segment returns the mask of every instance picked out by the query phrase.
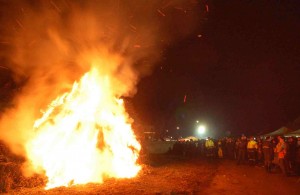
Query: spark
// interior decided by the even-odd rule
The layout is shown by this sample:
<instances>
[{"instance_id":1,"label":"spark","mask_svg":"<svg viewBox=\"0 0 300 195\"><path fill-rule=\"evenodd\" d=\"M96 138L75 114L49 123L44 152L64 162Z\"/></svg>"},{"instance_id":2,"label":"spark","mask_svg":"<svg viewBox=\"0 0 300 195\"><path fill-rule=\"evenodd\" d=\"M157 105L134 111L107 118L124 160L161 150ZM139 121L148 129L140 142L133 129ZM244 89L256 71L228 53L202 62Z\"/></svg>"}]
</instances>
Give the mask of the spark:
<instances>
[{"instance_id":1,"label":"spark","mask_svg":"<svg viewBox=\"0 0 300 195\"><path fill-rule=\"evenodd\" d=\"M61 11L57 5L52 1L50 1L51 5L60 13Z\"/></svg>"},{"instance_id":2,"label":"spark","mask_svg":"<svg viewBox=\"0 0 300 195\"><path fill-rule=\"evenodd\" d=\"M166 16L161 10L157 9L157 12L161 14L161 15L165 17Z\"/></svg>"},{"instance_id":3,"label":"spark","mask_svg":"<svg viewBox=\"0 0 300 195\"><path fill-rule=\"evenodd\" d=\"M209 12L209 8L207 4L204 6L206 7L206 11Z\"/></svg>"},{"instance_id":4,"label":"spark","mask_svg":"<svg viewBox=\"0 0 300 195\"><path fill-rule=\"evenodd\" d=\"M24 29L24 27L21 22L17 19L16 20L17 24L22 28Z\"/></svg>"},{"instance_id":5,"label":"spark","mask_svg":"<svg viewBox=\"0 0 300 195\"><path fill-rule=\"evenodd\" d=\"M1 66L0 64L0 68L1 68L9 70L10 69L4 66Z\"/></svg>"},{"instance_id":6,"label":"spark","mask_svg":"<svg viewBox=\"0 0 300 195\"><path fill-rule=\"evenodd\" d=\"M181 11L185 13L187 13L187 10L180 7L175 7L173 8Z\"/></svg>"},{"instance_id":7,"label":"spark","mask_svg":"<svg viewBox=\"0 0 300 195\"><path fill-rule=\"evenodd\" d=\"M130 24L130 28L131 28L133 32L137 32L137 28L134 26Z\"/></svg>"}]
</instances>

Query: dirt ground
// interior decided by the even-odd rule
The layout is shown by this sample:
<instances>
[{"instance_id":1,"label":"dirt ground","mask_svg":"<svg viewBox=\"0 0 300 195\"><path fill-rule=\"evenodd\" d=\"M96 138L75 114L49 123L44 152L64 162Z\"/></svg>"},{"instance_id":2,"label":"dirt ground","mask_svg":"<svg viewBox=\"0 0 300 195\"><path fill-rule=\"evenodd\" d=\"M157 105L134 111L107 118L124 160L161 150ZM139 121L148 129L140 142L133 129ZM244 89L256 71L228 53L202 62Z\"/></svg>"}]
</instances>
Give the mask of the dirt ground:
<instances>
[{"instance_id":1,"label":"dirt ground","mask_svg":"<svg viewBox=\"0 0 300 195\"><path fill-rule=\"evenodd\" d=\"M70 194L74 195L79 194L166 194L246 194L270 194L274 195L279 194L287 194L292 195L300 194L300 176L288 177L282 175L279 171L275 173L266 173L263 167L243 165L236 165L234 161L222 159L200 159L198 158L188 159L176 156L160 155L154 155L146 159L142 169L137 177L130 179L107 179L101 184L90 184L74 186L68 188L62 187L49 190L43 190L43 188L19 188L11 191L7 194Z\"/></svg>"}]
</instances>

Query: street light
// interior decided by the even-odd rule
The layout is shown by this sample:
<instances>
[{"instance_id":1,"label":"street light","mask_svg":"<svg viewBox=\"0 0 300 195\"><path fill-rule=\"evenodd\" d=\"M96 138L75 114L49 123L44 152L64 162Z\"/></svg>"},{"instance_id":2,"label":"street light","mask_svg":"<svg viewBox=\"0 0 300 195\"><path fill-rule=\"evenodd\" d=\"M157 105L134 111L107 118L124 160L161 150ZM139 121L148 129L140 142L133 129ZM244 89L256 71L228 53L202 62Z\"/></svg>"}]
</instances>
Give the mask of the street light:
<instances>
[{"instance_id":1,"label":"street light","mask_svg":"<svg viewBox=\"0 0 300 195\"><path fill-rule=\"evenodd\" d=\"M202 135L203 134L205 133L206 129L207 128L203 125L199 125L201 126L198 126L197 130L198 134Z\"/></svg>"}]
</instances>

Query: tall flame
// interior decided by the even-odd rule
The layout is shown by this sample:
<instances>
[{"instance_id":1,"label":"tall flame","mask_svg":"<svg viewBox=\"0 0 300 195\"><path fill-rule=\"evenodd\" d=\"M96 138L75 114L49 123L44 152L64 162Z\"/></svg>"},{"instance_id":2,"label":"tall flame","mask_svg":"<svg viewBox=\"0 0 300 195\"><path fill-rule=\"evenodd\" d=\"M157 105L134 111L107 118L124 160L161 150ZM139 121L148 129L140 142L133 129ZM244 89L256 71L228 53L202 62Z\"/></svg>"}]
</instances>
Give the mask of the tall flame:
<instances>
[{"instance_id":1,"label":"tall flame","mask_svg":"<svg viewBox=\"0 0 300 195\"><path fill-rule=\"evenodd\" d=\"M36 120L34 125L35 137L26 144L27 155L31 162L35 170L44 170L48 180L46 189L62 186L66 186L91 182L101 183L104 176L120 178L128 178L136 176L141 167L136 163L141 146L136 139L130 123L128 115L126 114L122 99L114 95L112 83L109 76L105 76L101 75L99 69L94 67L81 78L79 82L75 82L71 91L62 95L53 101L40 119Z\"/></svg>"}]
</instances>

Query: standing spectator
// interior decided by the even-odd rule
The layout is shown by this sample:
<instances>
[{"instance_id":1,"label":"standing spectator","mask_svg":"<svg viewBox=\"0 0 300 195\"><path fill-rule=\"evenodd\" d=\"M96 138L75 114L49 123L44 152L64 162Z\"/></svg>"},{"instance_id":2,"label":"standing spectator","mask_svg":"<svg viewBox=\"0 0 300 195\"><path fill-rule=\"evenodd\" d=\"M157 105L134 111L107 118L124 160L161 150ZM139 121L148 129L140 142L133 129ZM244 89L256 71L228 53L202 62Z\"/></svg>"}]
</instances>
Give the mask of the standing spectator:
<instances>
[{"instance_id":1,"label":"standing spectator","mask_svg":"<svg viewBox=\"0 0 300 195\"><path fill-rule=\"evenodd\" d=\"M223 158L223 149L221 148L223 148L222 144L223 146L222 141L223 140L219 139L218 144L218 156L219 158Z\"/></svg>"},{"instance_id":2,"label":"standing spectator","mask_svg":"<svg viewBox=\"0 0 300 195\"><path fill-rule=\"evenodd\" d=\"M286 161L285 158L287 146L283 138L284 137L279 136L277 137L279 142L278 143L276 146L275 151L276 154L277 152L278 159L278 163L283 174L287 175L286 165Z\"/></svg>"},{"instance_id":3,"label":"standing spectator","mask_svg":"<svg viewBox=\"0 0 300 195\"><path fill-rule=\"evenodd\" d=\"M238 147L240 142L241 142L240 138L238 138L235 140L234 153L234 157L237 161L238 157Z\"/></svg>"},{"instance_id":4,"label":"standing spectator","mask_svg":"<svg viewBox=\"0 0 300 195\"><path fill-rule=\"evenodd\" d=\"M213 157L214 155L214 146L215 146L213 141L209 136L205 142L206 154L207 157Z\"/></svg>"},{"instance_id":5,"label":"standing spectator","mask_svg":"<svg viewBox=\"0 0 300 195\"><path fill-rule=\"evenodd\" d=\"M300 137L298 137L297 144L296 159L296 165L295 170L296 168L296 174L300 175Z\"/></svg>"},{"instance_id":6,"label":"standing spectator","mask_svg":"<svg viewBox=\"0 0 300 195\"><path fill-rule=\"evenodd\" d=\"M260 165L262 165L263 161L263 156L262 145L263 143L261 139L259 138L258 137L257 144L257 163Z\"/></svg>"},{"instance_id":7,"label":"standing spectator","mask_svg":"<svg viewBox=\"0 0 300 195\"><path fill-rule=\"evenodd\" d=\"M292 138L294 137L289 137L287 143L286 159L287 165L287 172L290 174L295 174L296 170L296 162L297 148L297 144L296 139Z\"/></svg>"},{"instance_id":8,"label":"standing spectator","mask_svg":"<svg viewBox=\"0 0 300 195\"><path fill-rule=\"evenodd\" d=\"M232 138L228 138L226 142L227 156L229 159L233 159L234 157L234 148L235 146Z\"/></svg>"},{"instance_id":9,"label":"standing spectator","mask_svg":"<svg viewBox=\"0 0 300 195\"><path fill-rule=\"evenodd\" d=\"M271 167L273 156L273 146L271 141L271 137L265 137L267 138L263 141L262 146L264 158L264 165L267 172L270 172L271 171Z\"/></svg>"},{"instance_id":10,"label":"standing spectator","mask_svg":"<svg viewBox=\"0 0 300 195\"><path fill-rule=\"evenodd\" d=\"M200 144L201 156L204 157L205 155L205 141L203 138L200 142Z\"/></svg>"},{"instance_id":11,"label":"standing spectator","mask_svg":"<svg viewBox=\"0 0 300 195\"><path fill-rule=\"evenodd\" d=\"M241 139L237 146L238 150L238 154L237 163L238 165L242 163L243 164L245 162L247 146L247 138L243 135L241 138Z\"/></svg>"},{"instance_id":12,"label":"standing spectator","mask_svg":"<svg viewBox=\"0 0 300 195\"><path fill-rule=\"evenodd\" d=\"M255 165L256 161L256 156L258 147L257 143L254 139L254 137L250 137L250 139L247 145L248 159L250 164Z\"/></svg>"}]
</instances>

